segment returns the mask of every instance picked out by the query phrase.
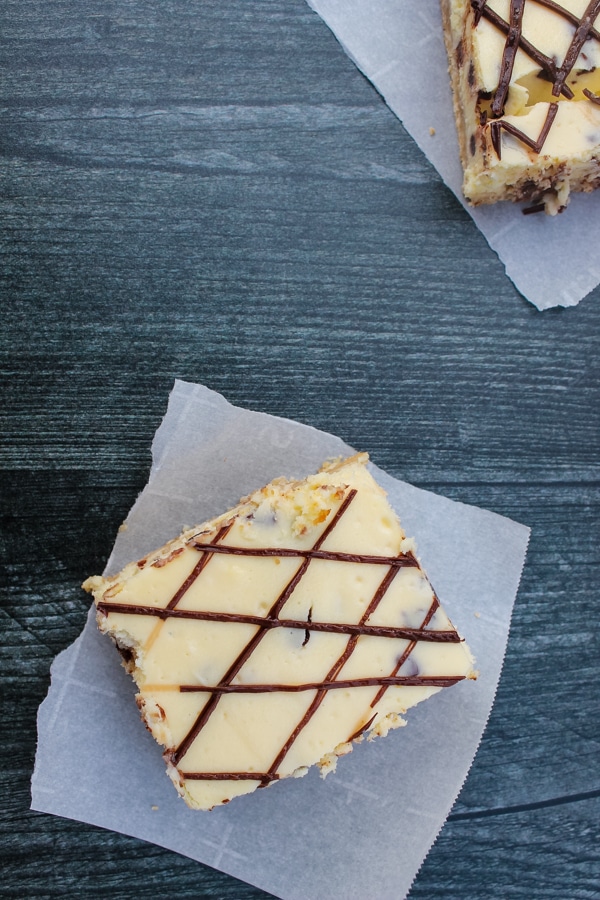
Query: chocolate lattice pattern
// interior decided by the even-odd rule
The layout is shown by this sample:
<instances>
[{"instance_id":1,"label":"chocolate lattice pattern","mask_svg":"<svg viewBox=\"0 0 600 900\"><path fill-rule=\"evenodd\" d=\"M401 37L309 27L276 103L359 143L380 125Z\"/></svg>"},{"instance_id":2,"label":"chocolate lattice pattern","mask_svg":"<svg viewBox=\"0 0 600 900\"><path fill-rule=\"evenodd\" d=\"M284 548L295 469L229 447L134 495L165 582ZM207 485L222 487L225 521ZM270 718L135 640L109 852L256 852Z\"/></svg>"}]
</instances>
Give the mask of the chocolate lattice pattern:
<instances>
[{"instance_id":1,"label":"chocolate lattice pattern","mask_svg":"<svg viewBox=\"0 0 600 900\"><path fill-rule=\"evenodd\" d=\"M278 770L294 743L318 710L328 692L333 690L373 687L376 691L370 705L373 710L390 686L447 687L461 680L466 676L431 676L399 673L420 641L447 643L457 643L462 640L455 630L436 630L428 628L440 604L433 590L431 602L418 628L395 627L369 624L370 619L402 568L421 568L411 551L393 557L353 554L324 550L323 546L346 512L357 494L355 489L346 490L337 509L311 549L249 548L222 544L233 524L223 525L210 543L203 542L203 535L196 535L185 545L201 554L198 562L166 605L161 607L117 603L103 598L97 604L98 612L106 616L113 613L157 618L143 649L148 651L168 619L185 619L224 623L239 623L257 626L256 632L232 661L224 675L214 685L196 684L161 685L159 690L210 694L186 735L176 748L167 752L168 760L177 767L182 778L194 781L235 780L258 781L262 787L279 778ZM260 772L181 771L179 765L210 720L222 697L234 693L241 696L267 692L315 693L304 714L274 756L268 770ZM214 558L221 554L237 557L291 557L299 559L299 566L263 616L178 608L179 603ZM280 617L280 613L315 560L327 560L352 566L363 564L381 566L383 574L379 585L358 621L350 623L312 621L310 611L306 621ZM238 683L236 677L269 632L277 627L305 631L304 646L312 633L322 632L347 635L346 646L322 680L299 683ZM353 653L361 636L406 640L407 644L393 668L386 676L370 676L358 678L337 678ZM346 739L349 743L370 728L376 716L375 711L368 721ZM158 559L153 565L162 566L167 561Z\"/></svg>"},{"instance_id":2,"label":"chocolate lattice pattern","mask_svg":"<svg viewBox=\"0 0 600 900\"><path fill-rule=\"evenodd\" d=\"M488 0L472 0L474 15L474 27L478 26L482 18L493 24L506 38L500 69L500 78L492 99L490 110L491 117L490 128L492 143L497 155L501 158L501 130L505 131L522 142L537 154L541 152L556 117L559 96L571 101L575 95L567 82L587 41L600 42L600 33L595 26L596 19L600 16L600 0L591 0L581 18L554 0L511 0L509 21L505 20L489 6ZM502 120L516 56L519 49L529 56L540 68L543 77L552 84L552 97L557 99L549 104L548 113L537 139L533 139L514 125ZM545 8L550 16L559 16L573 28L572 39L561 63L543 53L541 49L525 38L523 31L523 17L527 3ZM600 98L587 89L582 92L588 101L598 103Z\"/></svg>"}]
</instances>

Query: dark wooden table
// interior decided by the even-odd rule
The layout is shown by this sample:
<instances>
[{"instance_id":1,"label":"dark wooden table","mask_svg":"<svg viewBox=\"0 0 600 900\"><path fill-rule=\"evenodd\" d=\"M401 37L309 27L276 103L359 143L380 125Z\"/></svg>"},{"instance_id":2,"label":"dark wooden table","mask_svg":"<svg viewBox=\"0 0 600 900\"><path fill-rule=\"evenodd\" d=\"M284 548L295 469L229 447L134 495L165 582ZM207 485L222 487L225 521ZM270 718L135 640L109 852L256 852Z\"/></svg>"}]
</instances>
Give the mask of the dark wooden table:
<instances>
[{"instance_id":1,"label":"dark wooden table","mask_svg":"<svg viewBox=\"0 0 600 900\"><path fill-rule=\"evenodd\" d=\"M0 142L2 158L3 544L6 562L2 600L2 897L260 898L266 894L168 851L85 825L29 812L29 783L36 743L36 709L48 689L50 660L81 631L89 601L78 584L103 567L116 531L148 475L151 442L175 377L203 382L238 404L289 417L337 433L397 477L530 524L534 528L496 704L470 777L411 891L414 898L565 900L600 897L600 720L598 598L598 378L599 288L575 309L539 313L519 295L472 222L403 129L304 0L166 0L6 1L0 11L3 38Z\"/></svg>"}]
</instances>

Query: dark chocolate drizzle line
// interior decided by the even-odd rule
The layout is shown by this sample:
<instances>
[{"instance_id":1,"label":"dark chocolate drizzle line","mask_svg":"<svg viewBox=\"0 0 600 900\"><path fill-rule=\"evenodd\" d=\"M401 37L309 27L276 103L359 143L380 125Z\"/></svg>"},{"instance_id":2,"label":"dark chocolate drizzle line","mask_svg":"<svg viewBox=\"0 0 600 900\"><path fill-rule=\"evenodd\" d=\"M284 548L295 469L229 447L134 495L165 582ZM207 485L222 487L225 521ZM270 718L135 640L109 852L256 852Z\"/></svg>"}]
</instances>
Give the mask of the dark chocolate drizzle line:
<instances>
[{"instance_id":1,"label":"dark chocolate drizzle line","mask_svg":"<svg viewBox=\"0 0 600 900\"><path fill-rule=\"evenodd\" d=\"M428 676L412 675L410 676L369 676L355 679L339 680L327 678L323 681L308 682L299 684L275 683L270 684L260 683L253 684L239 683L224 685L207 686L194 684L190 685L180 685L178 690L182 693L207 693L232 694L287 693L300 693L310 691L318 691L324 694L331 690L374 686L387 688L394 686L429 686L444 687L453 685L466 678L463 676ZM288 740L286 747L292 746ZM309 720L303 721L303 725L307 724Z\"/></svg>"},{"instance_id":2,"label":"dark chocolate drizzle line","mask_svg":"<svg viewBox=\"0 0 600 900\"><path fill-rule=\"evenodd\" d=\"M547 116L537 141L535 141L511 123L501 120L495 120L490 123L490 130L492 143L499 159L501 159L501 131L503 130L520 140L527 146L539 154L542 149L548 134L558 111L558 103L551 103L549 106Z\"/></svg>"},{"instance_id":3,"label":"dark chocolate drizzle line","mask_svg":"<svg viewBox=\"0 0 600 900\"><path fill-rule=\"evenodd\" d=\"M474 25L475 29L478 26L484 12L488 0L471 0L471 4L474 14Z\"/></svg>"},{"instance_id":4,"label":"dark chocolate drizzle line","mask_svg":"<svg viewBox=\"0 0 600 900\"><path fill-rule=\"evenodd\" d=\"M311 633L309 628L305 626L305 635L304 639L302 643L302 647L306 646L306 645L310 639ZM307 617L307 624L309 625L312 621L312 605L309 609Z\"/></svg>"},{"instance_id":5,"label":"dark chocolate drizzle line","mask_svg":"<svg viewBox=\"0 0 600 900\"><path fill-rule=\"evenodd\" d=\"M543 52L521 35L518 46L524 52L545 72L551 82L554 82L557 72L557 68L554 60L542 53ZM491 9L484 7L480 15L483 16L505 34L507 34L510 26L504 19ZM565 84L563 91L564 96L570 99L574 96L570 88Z\"/></svg>"},{"instance_id":6,"label":"dark chocolate drizzle line","mask_svg":"<svg viewBox=\"0 0 600 900\"><path fill-rule=\"evenodd\" d=\"M100 601L97 606L98 611L105 615L113 613L156 617L160 619L175 618L255 625L266 629L287 628L341 634L367 635L377 637L435 642L458 643L462 640L456 631L441 630L437 631L402 627L364 625L347 623L313 622L311 618L305 621L256 616L248 614L179 609L171 609Z\"/></svg>"},{"instance_id":7,"label":"dark chocolate drizzle line","mask_svg":"<svg viewBox=\"0 0 600 900\"><path fill-rule=\"evenodd\" d=\"M586 41L590 39L600 40L600 32L593 25L600 12L600 0L591 0L581 18L554 0L531 0L563 18L575 28L575 33L561 66L557 67L555 62L522 36L522 22L525 0L510 0L510 24L488 7L487 0L470 0L474 15L474 28L478 26L483 16L507 36L502 60L500 77L491 108L492 115L502 117L518 48L537 63L552 83L552 95L558 98L561 94L568 99L573 99L574 94L566 81L573 68ZM550 104L547 119L538 139L534 141L513 125L495 120L490 123L490 134L493 146L499 159L501 158L501 132L502 128L524 143L537 153L541 152L557 112L556 104ZM586 89L583 94L595 103L594 96Z\"/></svg>"},{"instance_id":8,"label":"dark chocolate drizzle line","mask_svg":"<svg viewBox=\"0 0 600 900\"><path fill-rule=\"evenodd\" d=\"M391 678L396 677L398 672L414 650L417 642L413 640L406 648L398 660L391 674ZM439 600L434 592L432 602L427 613L424 618L421 627L424 628L428 625L439 607ZM381 700L385 693L387 686L382 686L377 693L375 697L370 704L372 708Z\"/></svg>"},{"instance_id":9,"label":"dark chocolate drizzle line","mask_svg":"<svg viewBox=\"0 0 600 900\"><path fill-rule=\"evenodd\" d=\"M176 767L183 758L200 732L208 721L220 699L221 693L216 691L210 698L198 716L191 729L178 747L167 756ZM260 628L256 633L229 668L221 681L220 686L228 685L233 679L267 633L267 629ZM283 607L306 572L310 564L310 557L305 557L295 574L280 594L267 614L269 618L276 618ZM335 527L356 495L356 490L351 490L346 496L338 509L316 542L312 549L317 551Z\"/></svg>"},{"instance_id":10,"label":"dark chocolate drizzle line","mask_svg":"<svg viewBox=\"0 0 600 900\"><path fill-rule=\"evenodd\" d=\"M562 65L558 71L557 76L552 92L553 96L559 96L566 79L575 64L583 46L590 36L591 31L595 20L600 13L600 0L591 0L576 30Z\"/></svg>"},{"instance_id":11,"label":"dark chocolate drizzle line","mask_svg":"<svg viewBox=\"0 0 600 900\"><path fill-rule=\"evenodd\" d=\"M569 22L577 27L580 21L577 15L559 4L556 0L533 0L533 1L546 8L557 13ZM600 40L600 32L593 28L590 31L590 36Z\"/></svg>"},{"instance_id":12,"label":"dark chocolate drizzle line","mask_svg":"<svg viewBox=\"0 0 600 900\"><path fill-rule=\"evenodd\" d=\"M491 107L493 115L497 117L503 114L506 99L512 76L517 51L522 34L522 22L525 0L511 0L510 9L510 23L506 39L501 66L500 78Z\"/></svg>"}]
</instances>

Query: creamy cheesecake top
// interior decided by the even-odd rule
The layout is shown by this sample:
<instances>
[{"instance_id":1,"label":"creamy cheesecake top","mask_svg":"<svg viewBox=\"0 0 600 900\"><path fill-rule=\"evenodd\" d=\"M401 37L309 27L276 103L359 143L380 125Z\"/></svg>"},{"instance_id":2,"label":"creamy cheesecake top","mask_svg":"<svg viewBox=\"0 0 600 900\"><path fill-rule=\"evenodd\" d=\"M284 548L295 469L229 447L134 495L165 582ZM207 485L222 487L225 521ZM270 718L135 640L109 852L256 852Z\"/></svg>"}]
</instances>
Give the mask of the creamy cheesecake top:
<instances>
[{"instance_id":1,"label":"creamy cheesecake top","mask_svg":"<svg viewBox=\"0 0 600 900\"><path fill-rule=\"evenodd\" d=\"M83 586L94 594L99 628L113 638L138 686L137 701L146 724L165 751L168 773L188 805L204 810L289 776L300 776L316 763L324 774L366 733L376 737L404 723L400 714L437 691L474 675L472 656L443 609L383 492L367 470L365 453L342 462L331 463L303 481L278 479L245 499L235 509L186 533L110 578L92 577Z\"/></svg>"}]
</instances>

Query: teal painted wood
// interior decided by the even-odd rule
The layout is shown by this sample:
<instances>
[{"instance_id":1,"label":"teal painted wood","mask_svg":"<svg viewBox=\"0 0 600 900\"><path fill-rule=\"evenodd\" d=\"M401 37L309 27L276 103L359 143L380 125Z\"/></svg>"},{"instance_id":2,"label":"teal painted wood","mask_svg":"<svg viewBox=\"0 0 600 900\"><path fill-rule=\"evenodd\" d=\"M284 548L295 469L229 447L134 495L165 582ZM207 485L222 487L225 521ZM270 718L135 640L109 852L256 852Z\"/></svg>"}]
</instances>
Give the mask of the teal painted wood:
<instances>
[{"instance_id":1,"label":"teal painted wood","mask_svg":"<svg viewBox=\"0 0 600 900\"><path fill-rule=\"evenodd\" d=\"M520 297L470 220L398 123L303 0L240 0L144 4L122 0L50 4L9 0L0 11L4 41L0 145L3 172L1 269L3 386L3 546L7 563L1 604L2 738L2 889L8 897L164 897L259 898L267 895L172 853L84 825L29 813L29 781L35 748L35 712L47 689L49 662L80 632L88 607L79 582L102 567L117 528L147 478L150 442L175 377L201 381L242 405L294 418L339 434L397 477L526 522L534 528L497 703L469 778L450 819L412 887L413 898L557 898L600 897L599 640L595 620L598 555L598 289L576 309L539 313Z\"/></svg>"}]
</instances>

